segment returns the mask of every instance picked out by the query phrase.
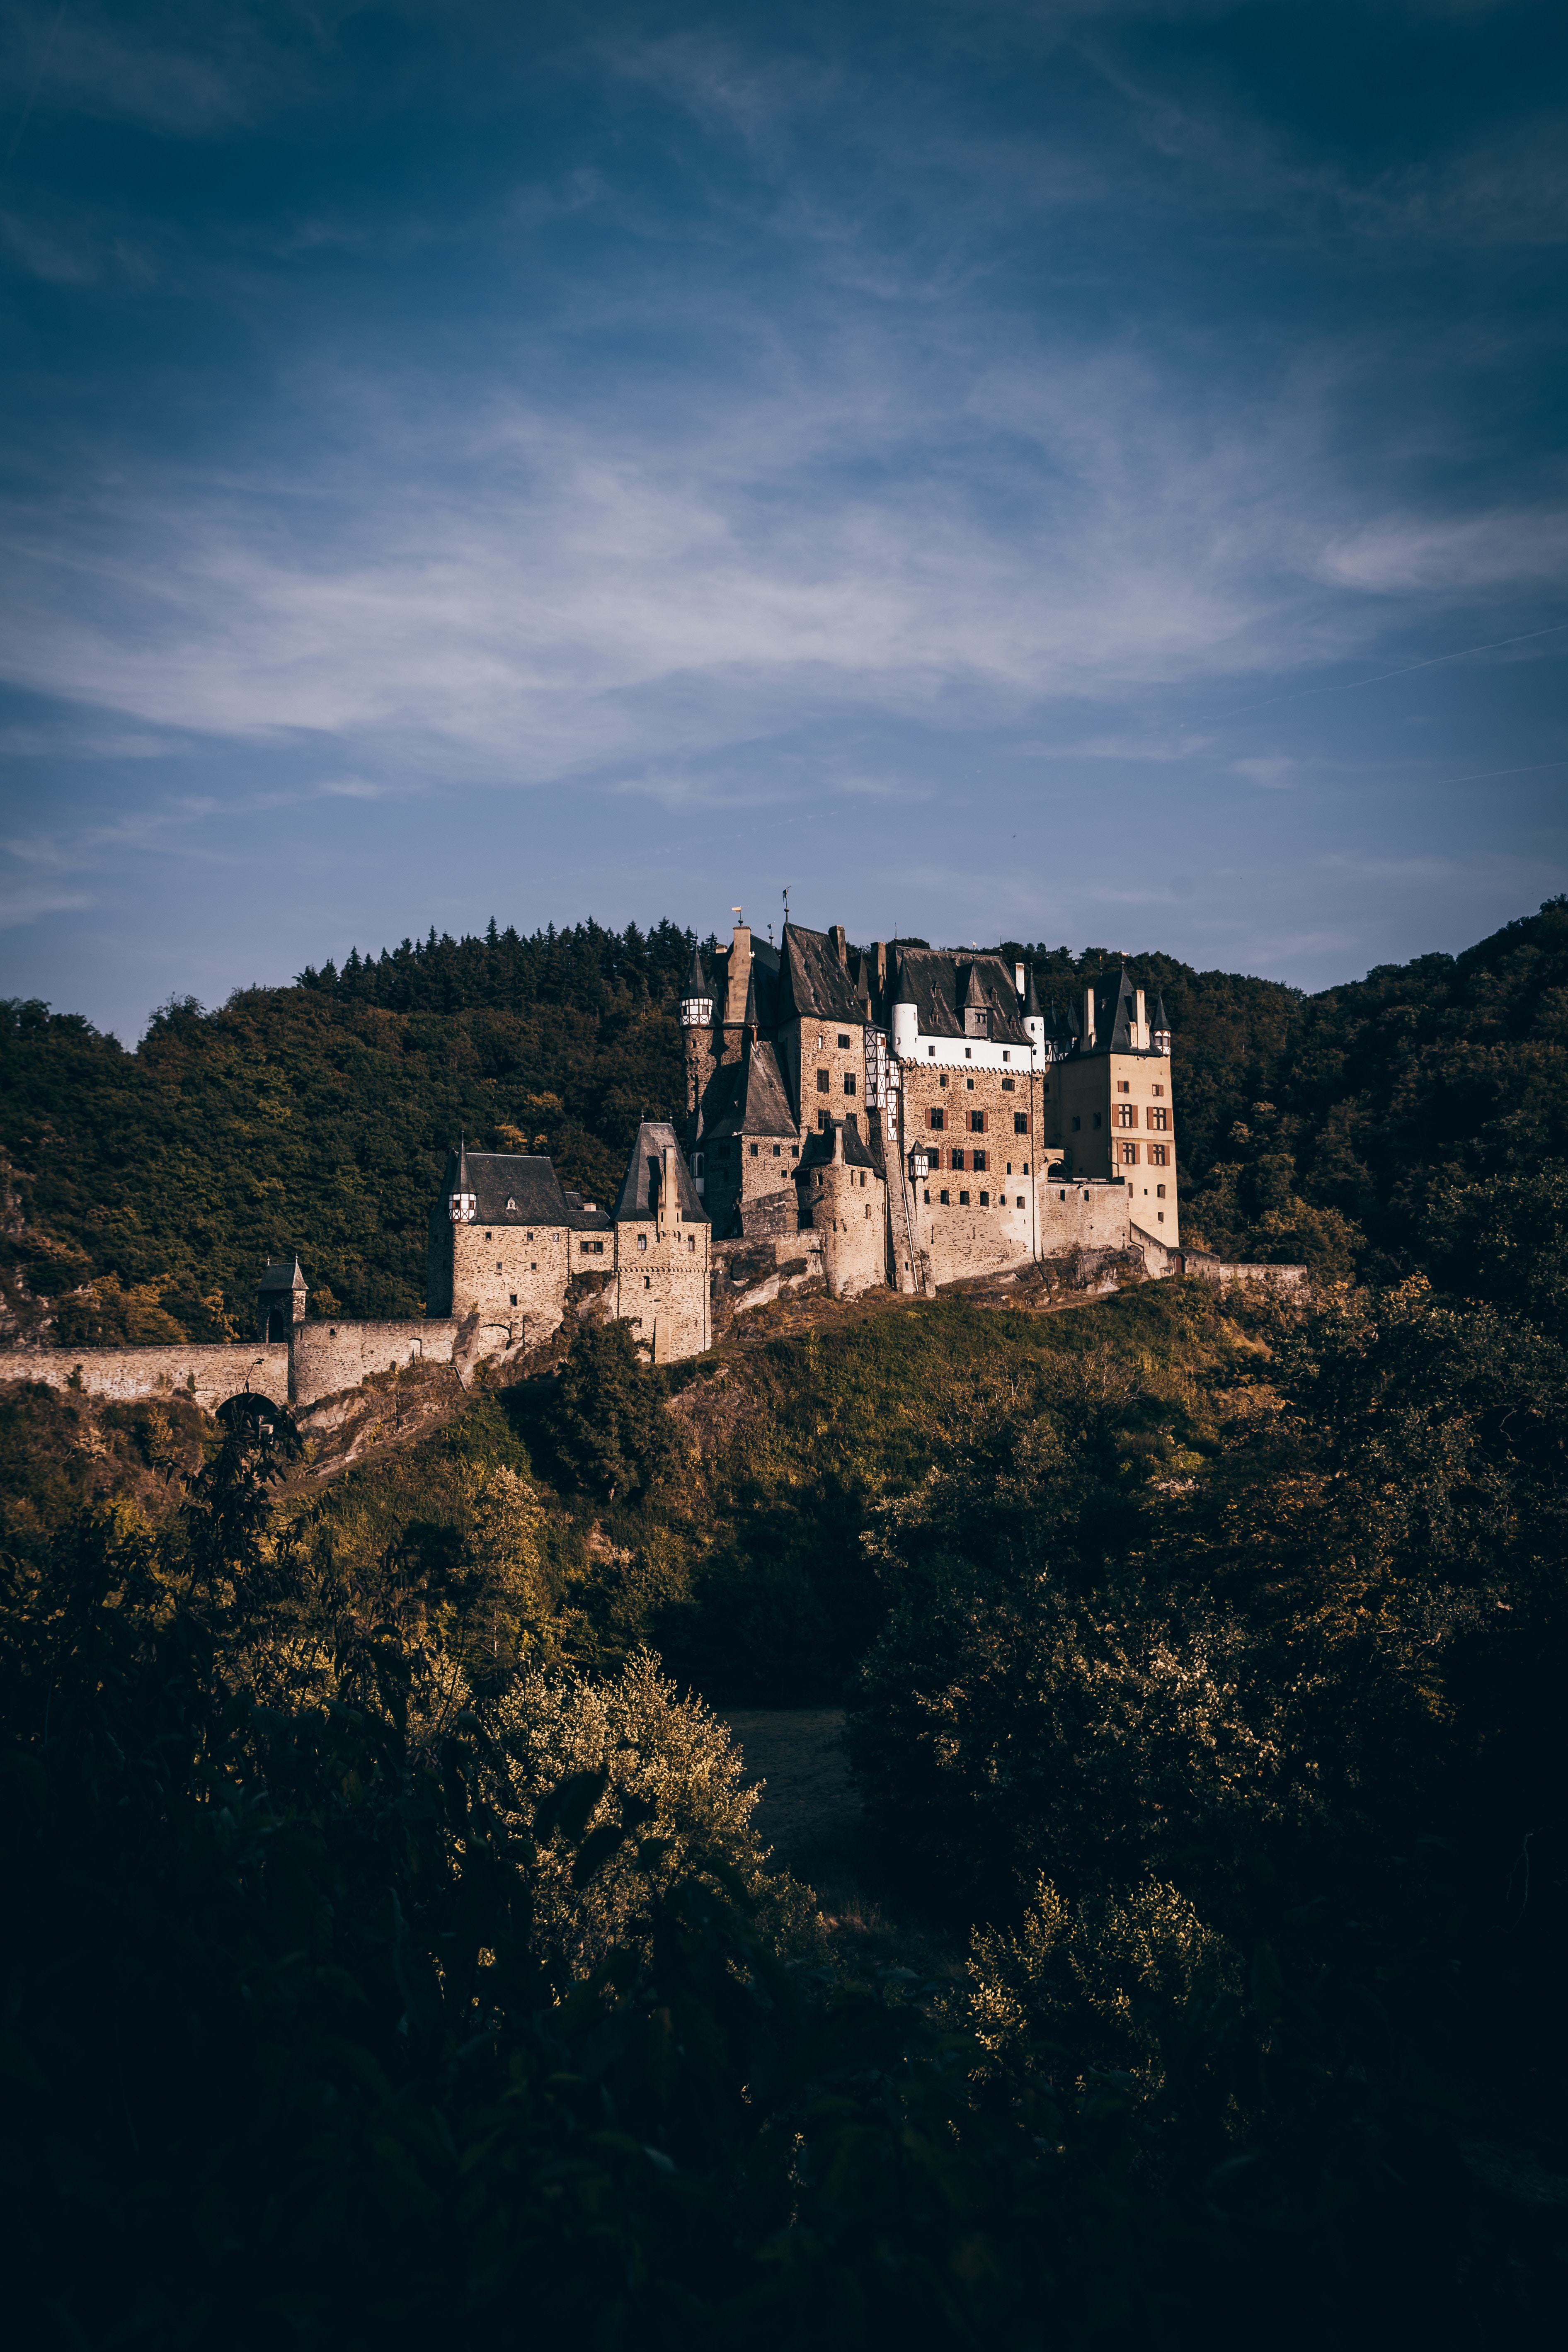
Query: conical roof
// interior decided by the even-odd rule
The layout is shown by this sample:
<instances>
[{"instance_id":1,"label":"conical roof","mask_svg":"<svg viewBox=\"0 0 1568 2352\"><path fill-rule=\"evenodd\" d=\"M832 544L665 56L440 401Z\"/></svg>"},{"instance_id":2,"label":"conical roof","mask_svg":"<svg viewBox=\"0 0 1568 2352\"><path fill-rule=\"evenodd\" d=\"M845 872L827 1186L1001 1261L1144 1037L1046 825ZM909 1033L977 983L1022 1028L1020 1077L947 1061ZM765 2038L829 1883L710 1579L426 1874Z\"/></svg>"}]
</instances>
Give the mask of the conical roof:
<instances>
[{"instance_id":1,"label":"conical roof","mask_svg":"<svg viewBox=\"0 0 1568 2352\"><path fill-rule=\"evenodd\" d=\"M457 1189L459 1193L468 1194L472 1189L469 1179L466 1150L466 1138L460 1143Z\"/></svg>"},{"instance_id":2,"label":"conical roof","mask_svg":"<svg viewBox=\"0 0 1568 2352\"><path fill-rule=\"evenodd\" d=\"M1169 1033L1170 1025L1162 993L1156 996L1154 1018L1152 1026L1154 1031Z\"/></svg>"},{"instance_id":3,"label":"conical roof","mask_svg":"<svg viewBox=\"0 0 1568 2352\"><path fill-rule=\"evenodd\" d=\"M988 1010L988 1001L981 984L978 964L972 963L969 969L969 976L963 1004L963 1010Z\"/></svg>"},{"instance_id":4,"label":"conical roof","mask_svg":"<svg viewBox=\"0 0 1568 2352\"><path fill-rule=\"evenodd\" d=\"M694 941L693 956L690 969L683 993L687 999L706 999L711 994L702 965L700 950Z\"/></svg>"},{"instance_id":5,"label":"conical roof","mask_svg":"<svg viewBox=\"0 0 1568 2352\"><path fill-rule=\"evenodd\" d=\"M754 968L749 968L747 991L742 1017L742 1025L754 1036L759 1024Z\"/></svg>"},{"instance_id":6,"label":"conical roof","mask_svg":"<svg viewBox=\"0 0 1568 2352\"><path fill-rule=\"evenodd\" d=\"M1037 990L1034 970L1031 965L1027 970L1026 982L1023 1009L1026 1019L1032 1017L1043 1017Z\"/></svg>"},{"instance_id":7,"label":"conical roof","mask_svg":"<svg viewBox=\"0 0 1568 2352\"><path fill-rule=\"evenodd\" d=\"M1106 1040L1108 1050L1132 1051L1131 1024L1136 1006L1125 969L1122 965L1117 979Z\"/></svg>"}]
</instances>

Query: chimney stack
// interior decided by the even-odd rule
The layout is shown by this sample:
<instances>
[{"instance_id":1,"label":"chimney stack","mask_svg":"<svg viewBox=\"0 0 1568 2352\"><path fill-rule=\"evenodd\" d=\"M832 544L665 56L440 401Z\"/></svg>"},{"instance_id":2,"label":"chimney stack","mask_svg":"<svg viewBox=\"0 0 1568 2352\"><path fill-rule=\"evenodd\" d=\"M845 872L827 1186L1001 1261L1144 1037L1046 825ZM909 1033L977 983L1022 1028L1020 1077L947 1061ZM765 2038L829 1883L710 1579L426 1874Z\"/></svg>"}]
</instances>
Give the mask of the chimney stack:
<instances>
[{"instance_id":1,"label":"chimney stack","mask_svg":"<svg viewBox=\"0 0 1568 2352\"><path fill-rule=\"evenodd\" d=\"M829 935L834 944L837 960L841 967L847 967L847 935L845 927L841 925L835 925L830 928Z\"/></svg>"}]
</instances>

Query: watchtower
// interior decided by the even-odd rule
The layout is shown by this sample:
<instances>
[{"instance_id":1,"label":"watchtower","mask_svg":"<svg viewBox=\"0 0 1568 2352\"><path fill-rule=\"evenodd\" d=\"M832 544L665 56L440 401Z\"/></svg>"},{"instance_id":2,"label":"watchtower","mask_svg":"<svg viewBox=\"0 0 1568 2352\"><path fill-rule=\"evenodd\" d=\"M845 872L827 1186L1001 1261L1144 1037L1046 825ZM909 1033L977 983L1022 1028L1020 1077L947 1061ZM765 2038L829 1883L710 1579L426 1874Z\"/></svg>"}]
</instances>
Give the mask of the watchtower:
<instances>
[{"instance_id":1,"label":"watchtower","mask_svg":"<svg viewBox=\"0 0 1568 2352\"><path fill-rule=\"evenodd\" d=\"M258 1286L258 1339L264 1343L289 1342L306 1312L308 1285L296 1256L289 1260L268 1262Z\"/></svg>"}]
</instances>

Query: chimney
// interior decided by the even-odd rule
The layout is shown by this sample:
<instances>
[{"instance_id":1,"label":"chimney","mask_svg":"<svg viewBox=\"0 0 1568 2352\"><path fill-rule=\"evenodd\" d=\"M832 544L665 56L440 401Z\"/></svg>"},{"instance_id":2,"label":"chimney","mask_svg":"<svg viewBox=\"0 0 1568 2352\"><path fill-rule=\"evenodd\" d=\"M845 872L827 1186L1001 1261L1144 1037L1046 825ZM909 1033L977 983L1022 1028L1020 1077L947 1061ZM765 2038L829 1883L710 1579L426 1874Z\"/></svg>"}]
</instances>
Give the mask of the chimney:
<instances>
[{"instance_id":1,"label":"chimney","mask_svg":"<svg viewBox=\"0 0 1568 2352\"><path fill-rule=\"evenodd\" d=\"M833 1144L832 1163L835 1167L842 1167L844 1163L844 1132L842 1123L837 1120L832 1123Z\"/></svg>"},{"instance_id":2,"label":"chimney","mask_svg":"<svg viewBox=\"0 0 1568 2352\"><path fill-rule=\"evenodd\" d=\"M729 960L724 1019L727 1026L742 1024L752 960L751 927L738 921L732 928L732 943Z\"/></svg>"},{"instance_id":3,"label":"chimney","mask_svg":"<svg viewBox=\"0 0 1568 2352\"><path fill-rule=\"evenodd\" d=\"M1026 992L1026 973L1025 965L1021 961L1015 964L1014 970L1016 991L1021 1000Z\"/></svg>"},{"instance_id":4,"label":"chimney","mask_svg":"<svg viewBox=\"0 0 1568 2352\"><path fill-rule=\"evenodd\" d=\"M676 1147L668 1145L662 1150L662 1173L658 1201L658 1224L661 1231L668 1220L679 1221L679 1195L676 1169L679 1155Z\"/></svg>"},{"instance_id":5,"label":"chimney","mask_svg":"<svg viewBox=\"0 0 1568 2352\"><path fill-rule=\"evenodd\" d=\"M873 948L873 960L877 992L879 997L885 996L888 985L889 965L888 947L886 942L876 941Z\"/></svg>"},{"instance_id":6,"label":"chimney","mask_svg":"<svg viewBox=\"0 0 1568 2352\"><path fill-rule=\"evenodd\" d=\"M1085 990L1084 1041L1087 1047L1092 1048L1094 1044L1096 1000L1096 991L1090 986Z\"/></svg>"},{"instance_id":7,"label":"chimney","mask_svg":"<svg viewBox=\"0 0 1568 2352\"><path fill-rule=\"evenodd\" d=\"M1135 1007L1136 1033L1134 1043L1136 1047L1142 1049L1147 1044L1145 1001L1145 992L1139 988L1135 992Z\"/></svg>"},{"instance_id":8,"label":"chimney","mask_svg":"<svg viewBox=\"0 0 1568 2352\"><path fill-rule=\"evenodd\" d=\"M844 925L835 925L830 928L829 935L833 942L838 962L841 967L847 967L847 934Z\"/></svg>"}]
</instances>

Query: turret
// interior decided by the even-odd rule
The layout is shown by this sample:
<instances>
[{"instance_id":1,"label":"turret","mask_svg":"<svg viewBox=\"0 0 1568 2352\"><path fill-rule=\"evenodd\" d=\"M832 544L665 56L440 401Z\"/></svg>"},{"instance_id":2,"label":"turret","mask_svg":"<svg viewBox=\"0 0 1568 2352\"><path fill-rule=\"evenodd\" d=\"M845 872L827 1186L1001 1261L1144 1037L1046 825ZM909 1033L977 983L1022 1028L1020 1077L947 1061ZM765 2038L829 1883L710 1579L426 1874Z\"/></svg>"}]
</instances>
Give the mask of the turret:
<instances>
[{"instance_id":1,"label":"turret","mask_svg":"<svg viewBox=\"0 0 1568 2352\"><path fill-rule=\"evenodd\" d=\"M906 959L900 958L897 995L892 1009L892 1049L896 1056L906 1060L914 1058L918 1048L919 1015L909 977Z\"/></svg>"},{"instance_id":2,"label":"turret","mask_svg":"<svg viewBox=\"0 0 1568 2352\"><path fill-rule=\"evenodd\" d=\"M1021 990L1023 1024L1029 1037L1037 1061L1047 1059L1045 1018L1038 999L1032 967L1026 973L1026 982Z\"/></svg>"},{"instance_id":3,"label":"turret","mask_svg":"<svg viewBox=\"0 0 1568 2352\"><path fill-rule=\"evenodd\" d=\"M1162 994L1157 996L1153 1021L1151 1031L1151 1045L1156 1054L1169 1056L1172 1045L1172 1034Z\"/></svg>"},{"instance_id":4,"label":"turret","mask_svg":"<svg viewBox=\"0 0 1568 2352\"><path fill-rule=\"evenodd\" d=\"M455 1188L448 1198L448 1213L452 1223L473 1223L477 1217L477 1198L471 1187L466 1154L466 1141L461 1144Z\"/></svg>"},{"instance_id":5,"label":"turret","mask_svg":"<svg viewBox=\"0 0 1568 2352\"><path fill-rule=\"evenodd\" d=\"M685 1028L705 1027L711 1024L713 1006L712 993L704 972L699 950L694 946L692 963L679 1005L679 1019Z\"/></svg>"},{"instance_id":6,"label":"turret","mask_svg":"<svg viewBox=\"0 0 1568 2352\"><path fill-rule=\"evenodd\" d=\"M308 1295L307 1283L296 1256L289 1260L268 1262L258 1286L258 1339L264 1343L289 1340L294 1329L304 1318Z\"/></svg>"},{"instance_id":7,"label":"turret","mask_svg":"<svg viewBox=\"0 0 1568 2352\"><path fill-rule=\"evenodd\" d=\"M984 1039L990 1036L990 1017L987 1001L980 982L978 966L972 963L963 1005L963 1035L971 1038Z\"/></svg>"}]
</instances>

